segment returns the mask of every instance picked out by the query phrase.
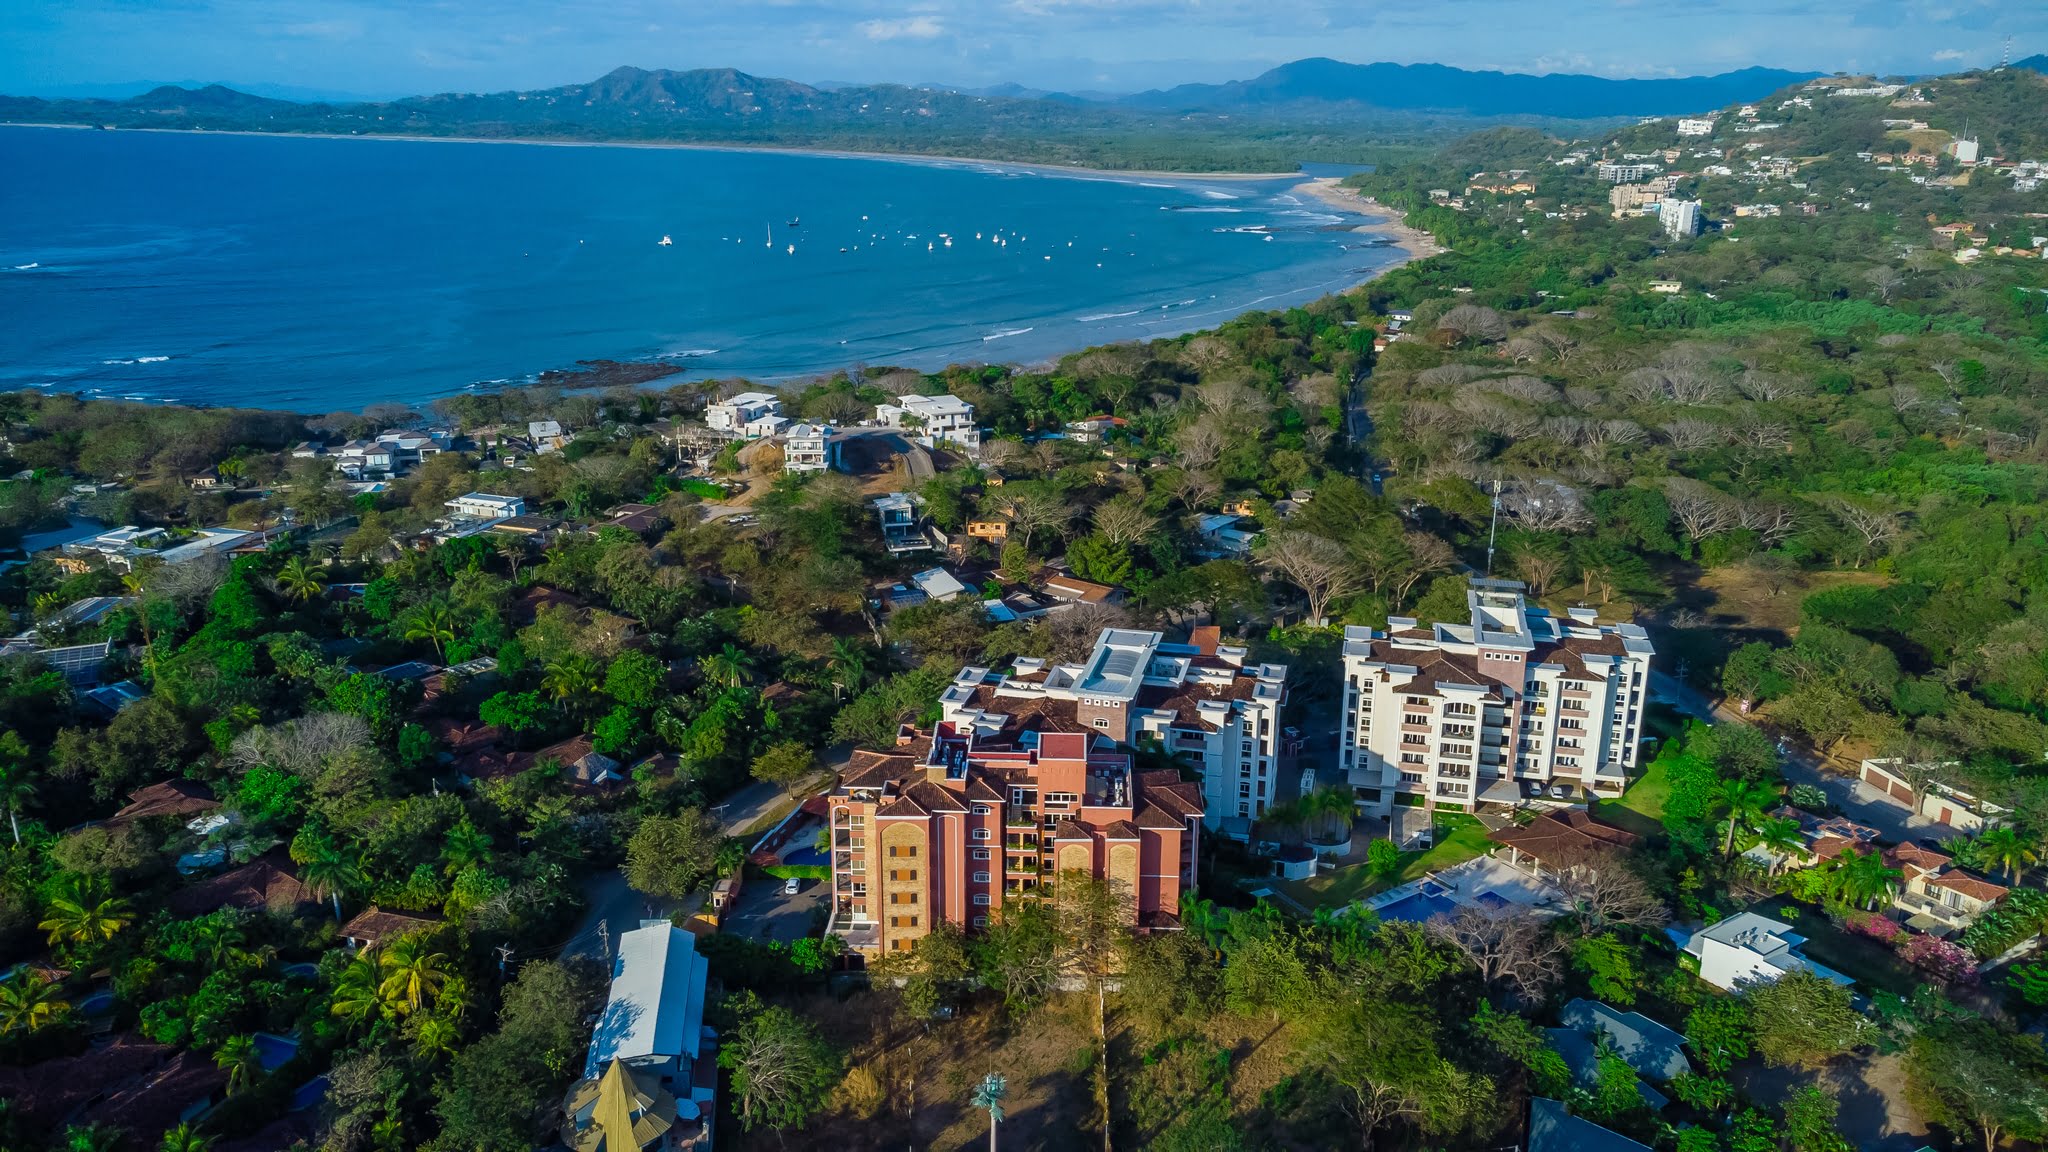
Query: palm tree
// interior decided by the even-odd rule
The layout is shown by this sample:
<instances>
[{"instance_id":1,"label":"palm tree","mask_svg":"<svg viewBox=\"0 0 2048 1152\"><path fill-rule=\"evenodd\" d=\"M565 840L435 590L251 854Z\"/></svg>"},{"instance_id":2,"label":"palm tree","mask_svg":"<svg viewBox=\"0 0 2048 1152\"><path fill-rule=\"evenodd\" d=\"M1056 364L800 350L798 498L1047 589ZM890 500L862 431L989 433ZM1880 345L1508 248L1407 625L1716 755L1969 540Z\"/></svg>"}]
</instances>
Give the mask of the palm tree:
<instances>
[{"instance_id":1,"label":"palm tree","mask_svg":"<svg viewBox=\"0 0 2048 1152\"><path fill-rule=\"evenodd\" d=\"M229 1037L214 1055L215 1064L228 1072L227 1091L229 1095L238 1094L253 1084L263 1071L260 1054L252 1036L245 1034Z\"/></svg>"},{"instance_id":2,"label":"palm tree","mask_svg":"<svg viewBox=\"0 0 2048 1152\"><path fill-rule=\"evenodd\" d=\"M69 1126L64 1130L62 1152L118 1152L125 1141L125 1130L96 1123L80 1126Z\"/></svg>"},{"instance_id":3,"label":"palm tree","mask_svg":"<svg viewBox=\"0 0 2048 1152\"><path fill-rule=\"evenodd\" d=\"M1881 853L1874 848L1868 852L1859 852L1853 848L1847 848L1835 859L1828 878L1829 886L1844 903L1867 909L1892 891L1902 872L1885 864Z\"/></svg>"},{"instance_id":4,"label":"palm tree","mask_svg":"<svg viewBox=\"0 0 2048 1152\"><path fill-rule=\"evenodd\" d=\"M105 881L98 878L79 878L72 881L63 895L52 900L46 909L46 918L37 926L48 933L49 944L67 943L78 945L94 944L110 940L133 920L134 915L125 900L111 895L106 889Z\"/></svg>"},{"instance_id":5,"label":"palm tree","mask_svg":"<svg viewBox=\"0 0 2048 1152\"><path fill-rule=\"evenodd\" d=\"M601 675L594 661L583 655L572 655L547 666L542 685L573 718L581 720L587 714L601 687Z\"/></svg>"},{"instance_id":6,"label":"palm tree","mask_svg":"<svg viewBox=\"0 0 2048 1152\"><path fill-rule=\"evenodd\" d=\"M1758 846L1777 857L1782 859L1804 854L1804 841L1798 821L1791 818L1766 818L1754 828L1759 837ZM1774 873L1778 869L1775 862L1770 870Z\"/></svg>"},{"instance_id":7,"label":"palm tree","mask_svg":"<svg viewBox=\"0 0 2048 1152\"><path fill-rule=\"evenodd\" d=\"M1728 826L1724 855L1731 859L1737 834L1741 828L1755 826L1778 798L1775 790L1763 784L1739 779L1723 780L1721 791L1716 801L1716 807L1726 815Z\"/></svg>"},{"instance_id":8,"label":"palm tree","mask_svg":"<svg viewBox=\"0 0 2048 1152\"><path fill-rule=\"evenodd\" d=\"M828 665L842 687L849 693L858 693L866 680L870 656L866 649L853 638L839 637L834 639Z\"/></svg>"},{"instance_id":9,"label":"palm tree","mask_svg":"<svg viewBox=\"0 0 2048 1152\"><path fill-rule=\"evenodd\" d=\"M205 917L196 924L194 934L212 965L216 969L223 967L227 959L246 942L247 937L240 920L228 914Z\"/></svg>"},{"instance_id":10,"label":"palm tree","mask_svg":"<svg viewBox=\"0 0 2048 1152\"><path fill-rule=\"evenodd\" d=\"M1983 859L1993 864L2006 873L2016 887L2021 883L2026 865L2036 862L2039 858L2034 846L2030 844L2010 825L2000 825L1984 832L1977 837L1976 846Z\"/></svg>"},{"instance_id":11,"label":"palm tree","mask_svg":"<svg viewBox=\"0 0 2048 1152\"><path fill-rule=\"evenodd\" d=\"M1180 917L1183 929L1202 938L1212 952L1212 959L1220 958L1224 945L1229 937L1230 913L1219 909L1212 901L1200 898L1193 891L1183 892L1180 904Z\"/></svg>"},{"instance_id":12,"label":"palm tree","mask_svg":"<svg viewBox=\"0 0 2048 1152\"><path fill-rule=\"evenodd\" d=\"M0 763L0 806L4 806L7 812L14 843L18 846L21 842L18 824L19 813L36 797L36 789L27 772L26 766L19 762ZM19 737L13 733L7 733L0 741L18 741Z\"/></svg>"},{"instance_id":13,"label":"palm tree","mask_svg":"<svg viewBox=\"0 0 2048 1152\"><path fill-rule=\"evenodd\" d=\"M407 641L424 640L431 642L439 660L444 656L446 644L452 642L456 637L454 612L444 603L437 601L418 608L408 619L404 637Z\"/></svg>"},{"instance_id":14,"label":"palm tree","mask_svg":"<svg viewBox=\"0 0 2048 1152\"><path fill-rule=\"evenodd\" d=\"M728 642L719 652L706 657L703 661L707 678L715 683L730 687L737 687L743 683L754 662L753 657L743 649Z\"/></svg>"},{"instance_id":15,"label":"palm tree","mask_svg":"<svg viewBox=\"0 0 2048 1152\"><path fill-rule=\"evenodd\" d=\"M1315 790L1301 797L1298 803L1300 814L1305 824L1321 833L1335 831L1341 827L1348 827L1355 812L1356 798L1346 787L1327 787Z\"/></svg>"},{"instance_id":16,"label":"palm tree","mask_svg":"<svg viewBox=\"0 0 2048 1152\"><path fill-rule=\"evenodd\" d=\"M448 958L445 954L432 951L427 936L423 933L404 936L392 942L384 951L378 962L383 978L379 991L402 1015L417 1010L434 997L448 978L443 968Z\"/></svg>"},{"instance_id":17,"label":"palm tree","mask_svg":"<svg viewBox=\"0 0 2048 1152\"><path fill-rule=\"evenodd\" d=\"M459 1028L454 1021L435 1015L422 1017L414 1033L414 1044L416 1051L425 1056L436 1057L452 1054L459 1039Z\"/></svg>"},{"instance_id":18,"label":"palm tree","mask_svg":"<svg viewBox=\"0 0 2048 1152\"><path fill-rule=\"evenodd\" d=\"M59 1019L69 1008L69 1003L62 999L58 985L41 975L19 968L14 975L0 983L0 1035L31 1034Z\"/></svg>"},{"instance_id":19,"label":"palm tree","mask_svg":"<svg viewBox=\"0 0 2048 1152\"><path fill-rule=\"evenodd\" d=\"M301 880L316 899L328 899L332 901L335 918L339 922L341 918L341 899L344 894L360 890L367 881L357 862L331 844L323 844L315 854L301 865Z\"/></svg>"},{"instance_id":20,"label":"palm tree","mask_svg":"<svg viewBox=\"0 0 2048 1152\"><path fill-rule=\"evenodd\" d=\"M992 1071L976 1087L971 1102L973 1107L987 1111L990 1119L989 1140L990 1152L997 1152L997 1129L1004 1117L1002 1103L1007 1094L1006 1078Z\"/></svg>"},{"instance_id":21,"label":"palm tree","mask_svg":"<svg viewBox=\"0 0 2048 1152\"><path fill-rule=\"evenodd\" d=\"M166 1132L159 1146L158 1152L210 1152L214 1144L214 1137L201 1135L190 1123L181 1123L177 1127Z\"/></svg>"},{"instance_id":22,"label":"palm tree","mask_svg":"<svg viewBox=\"0 0 2048 1152\"><path fill-rule=\"evenodd\" d=\"M325 588L317 573L302 557L294 556L278 571L276 580L287 596L303 604L321 595Z\"/></svg>"},{"instance_id":23,"label":"palm tree","mask_svg":"<svg viewBox=\"0 0 2048 1152\"><path fill-rule=\"evenodd\" d=\"M379 991L379 975L374 953L354 957L338 978L329 1013L354 1025L362 1024L374 1016L391 1014Z\"/></svg>"},{"instance_id":24,"label":"palm tree","mask_svg":"<svg viewBox=\"0 0 2048 1152\"><path fill-rule=\"evenodd\" d=\"M489 862L492 843L490 836L479 829L466 816L445 834L443 855L447 862L446 871L452 875L472 865L479 865Z\"/></svg>"}]
</instances>

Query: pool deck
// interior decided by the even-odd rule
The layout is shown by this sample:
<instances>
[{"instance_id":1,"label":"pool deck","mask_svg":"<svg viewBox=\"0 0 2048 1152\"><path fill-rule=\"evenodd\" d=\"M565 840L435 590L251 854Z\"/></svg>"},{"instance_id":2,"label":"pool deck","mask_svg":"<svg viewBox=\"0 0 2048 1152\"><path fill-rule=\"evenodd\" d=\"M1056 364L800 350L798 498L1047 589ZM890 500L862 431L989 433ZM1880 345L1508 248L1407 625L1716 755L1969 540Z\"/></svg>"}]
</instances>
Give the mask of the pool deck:
<instances>
[{"instance_id":1,"label":"pool deck","mask_svg":"<svg viewBox=\"0 0 2048 1152\"><path fill-rule=\"evenodd\" d=\"M1432 908L1432 916L1443 909L1445 902L1454 907L1473 906L1493 908L1524 907L1546 917L1563 914L1563 893L1553 885L1491 856L1481 856L1377 894L1363 902L1363 907L1377 913L1413 899ZM1388 918L1412 919L1397 912Z\"/></svg>"}]
</instances>

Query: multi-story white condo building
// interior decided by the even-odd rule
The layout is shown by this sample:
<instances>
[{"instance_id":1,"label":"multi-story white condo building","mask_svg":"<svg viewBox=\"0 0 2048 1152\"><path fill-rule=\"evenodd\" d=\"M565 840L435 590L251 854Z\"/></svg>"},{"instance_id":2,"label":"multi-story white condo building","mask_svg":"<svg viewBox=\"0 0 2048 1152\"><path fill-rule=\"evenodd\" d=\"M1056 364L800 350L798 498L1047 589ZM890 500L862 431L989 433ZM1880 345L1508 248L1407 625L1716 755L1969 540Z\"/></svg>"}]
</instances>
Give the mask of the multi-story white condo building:
<instances>
[{"instance_id":1,"label":"multi-story white condo building","mask_svg":"<svg viewBox=\"0 0 2048 1152\"><path fill-rule=\"evenodd\" d=\"M1698 235L1702 229L1699 202L1667 198L1659 202L1659 220L1666 233L1673 238L1684 238Z\"/></svg>"},{"instance_id":2,"label":"multi-story white condo building","mask_svg":"<svg viewBox=\"0 0 2048 1152\"><path fill-rule=\"evenodd\" d=\"M980 441L973 405L948 394L939 396L903 395L895 403L877 406L877 422L891 428L915 427L918 432L917 439L927 446L934 446L939 442L952 442L970 453L978 451Z\"/></svg>"},{"instance_id":3,"label":"multi-story white condo building","mask_svg":"<svg viewBox=\"0 0 2048 1152\"><path fill-rule=\"evenodd\" d=\"M960 731L1010 738L1027 745L1036 732L1088 733L1117 744L1134 744L1148 738L1200 773L1206 826L1240 840L1275 801L1279 780L1280 711L1285 702L1287 667L1280 665L1245 666L1246 649L1221 644L1218 628L1199 628L1186 644L1165 642L1162 633L1124 629L1103 630L1085 663L1055 665L1036 658L1019 658L1008 673L973 667L963 669L941 697L941 720Z\"/></svg>"},{"instance_id":4,"label":"multi-story white condo building","mask_svg":"<svg viewBox=\"0 0 2048 1152\"><path fill-rule=\"evenodd\" d=\"M1364 812L1386 816L1401 796L1424 806L1471 810L1481 803L1513 804L1534 791L1563 784L1593 796L1618 796L1637 760L1653 647L1638 625L1598 623L1591 609L1575 609L1563 620L1527 603L1519 582L1475 579L1468 591L1469 622L1421 624L1412 619L1390 618L1390 634L1355 626L1345 628L1340 760Z\"/></svg>"}]
</instances>

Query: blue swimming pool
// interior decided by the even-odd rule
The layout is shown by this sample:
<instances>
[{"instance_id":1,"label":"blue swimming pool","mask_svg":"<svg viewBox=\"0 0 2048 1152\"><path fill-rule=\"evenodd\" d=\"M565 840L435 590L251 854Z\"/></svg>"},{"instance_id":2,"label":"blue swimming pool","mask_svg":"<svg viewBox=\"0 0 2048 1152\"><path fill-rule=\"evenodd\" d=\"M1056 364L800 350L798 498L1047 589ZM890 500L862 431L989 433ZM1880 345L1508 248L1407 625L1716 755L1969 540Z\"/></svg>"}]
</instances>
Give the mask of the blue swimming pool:
<instances>
[{"instance_id":1,"label":"blue swimming pool","mask_svg":"<svg viewBox=\"0 0 2048 1152\"><path fill-rule=\"evenodd\" d=\"M262 1067L266 1072L274 1071L289 1061L297 1052L300 1043L294 1038L259 1032L254 1034L253 1039Z\"/></svg>"},{"instance_id":2,"label":"blue swimming pool","mask_svg":"<svg viewBox=\"0 0 2048 1152\"><path fill-rule=\"evenodd\" d=\"M76 1008L81 1014L89 1017L104 1015L112 1011L115 999L114 994L110 991L98 991L78 1002Z\"/></svg>"},{"instance_id":3,"label":"blue swimming pool","mask_svg":"<svg viewBox=\"0 0 2048 1152\"><path fill-rule=\"evenodd\" d=\"M783 863L790 865L825 865L830 863L829 857L824 853L810 847L804 847L787 852L783 857Z\"/></svg>"},{"instance_id":4,"label":"blue swimming pool","mask_svg":"<svg viewBox=\"0 0 2048 1152\"><path fill-rule=\"evenodd\" d=\"M1439 915L1449 915L1455 911L1457 906L1455 902L1447 898L1418 891L1377 909L1376 913L1383 920L1395 920L1416 923L1423 923Z\"/></svg>"},{"instance_id":5,"label":"blue swimming pool","mask_svg":"<svg viewBox=\"0 0 2048 1152\"><path fill-rule=\"evenodd\" d=\"M329 1078L324 1074L309 1081L295 1090L291 1099L290 1111L299 1112L311 1109L319 1105L325 1098L329 1085Z\"/></svg>"}]
</instances>

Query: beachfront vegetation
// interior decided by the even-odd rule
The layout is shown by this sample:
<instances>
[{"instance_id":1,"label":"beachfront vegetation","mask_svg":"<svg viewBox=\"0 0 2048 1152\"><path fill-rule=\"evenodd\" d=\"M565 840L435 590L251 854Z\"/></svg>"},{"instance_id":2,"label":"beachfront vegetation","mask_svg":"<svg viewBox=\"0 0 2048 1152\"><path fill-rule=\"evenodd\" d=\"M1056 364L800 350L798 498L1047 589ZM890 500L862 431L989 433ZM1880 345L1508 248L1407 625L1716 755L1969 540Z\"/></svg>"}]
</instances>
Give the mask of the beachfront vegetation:
<instances>
[{"instance_id":1,"label":"beachfront vegetation","mask_svg":"<svg viewBox=\"0 0 2048 1152\"><path fill-rule=\"evenodd\" d=\"M848 744L888 746L965 663L1079 655L1101 625L1211 623L1292 665L1298 718L1330 703L1336 625L1459 616L1467 570L1484 566L1496 490L1502 513L1493 565L1552 608L1583 601L1652 629L1661 671L1748 710L1752 721L1676 727L1611 818L1643 836L1635 850L1588 862L1557 917L1459 915L1424 926L1251 899L1243 852L1219 847L1173 933L1079 937L1031 905L975 938L940 932L872 987L825 989L833 949L710 936L730 1138L825 1148L967 1143L987 1125L966 1101L988 1065L1013 1074L1007 1141L1055 1148L1086 1137L1160 1148L1495 1147L1516 1142L1530 1095L1666 1149L1837 1148L1853 1116L1818 1088L1772 1104L1768 1068L1823 1065L1854 1080L1882 1057L1904 1080L1861 1083L1986 1148L2048 1135L2038 1041L2019 1031L2048 1002L2038 968L1975 970L2043 928L2036 860L2048 852L2048 657L2041 426L2048 397L2048 262L1995 250L1962 264L1938 224L2012 241L2031 218L1995 176L1939 191L1857 160L1881 108L1819 97L1769 147L1807 157L1799 183L1686 176L1722 230L1680 240L1608 212L1597 155L1678 144L1666 124L1577 145L1527 132L1492 132L1354 182L1449 249L1342 296L1147 345L1089 349L1049 367L847 372L782 390L791 417L854 423L902 392L951 393L975 404L986 438L976 460L940 448L929 480L897 461L846 474L782 474L777 453L730 449L697 468L698 409L741 381L593 391L522 389L318 417L0 396L0 545L81 517L184 531L222 523L278 531L243 554L119 568L39 552L4 575L28 648L111 641L104 668L75 684L34 651L0 659L0 963L0 1084L0 1146L42 1149L88 1140L60 1063L150 1045L222 1099L197 1134L256 1147L515 1149L548 1138L604 983L583 918L593 881L616 870L649 897L689 896L742 864L718 805L745 791L766 812ZM1783 780L1776 739L1813 761L1895 750L2006 808L2009 832L1955 842L1956 859L2019 889L1959 942L1936 948L1877 915L1900 876L1876 851L1799 861L1784 805L1823 816L1827 794ZM867 499L908 486L991 597L1064 570L1126 591L1128 602L994 625L977 597L883 612L888 586L935 561L887 555ZM1701 984L1663 930L1752 908L1796 922L1811 955L1863 983L1871 1014L1826 980L1793 979L1727 997ZM1626 1064L1605 1052L1577 1083L1538 1025L1582 994L1635 1008L1689 1035L1697 1067L1652 1114ZM413 424L452 428L458 445L385 485L353 485L289 446ZM2014 149L2036 144L2040 81L2009 73L1926 85L1929 121L2007 116ZM474 490L523 497L541 525L444 539L445 501ZM1431 867L1380 840L1326 891L1332 904ZM1085 952L1098 973L1114 951L1124 979L1103 1001L1058 990L1062 961ZM336 934L372 904L411 925L352 953ZM172 1130L176 1112L108 1115L141 1148ZM1432 863L1485 850L1482 827L1457 818ZM1298 842L1328 814L1302 804L1261 833ZM541 418L570 432L554 452L507 447ZM1526 168L1530 192L1474 191L1475 173ZM1246 552L1214 530L1224 509L1258 539ZM83 695L91 680L132 680L135 700ZM62 610L98 595L121 603L81 624ZM585 753L617 764L617 783L578 774ZM326 1103L292 1111L318 1075Z\"/></svg>"}]
</instances>

